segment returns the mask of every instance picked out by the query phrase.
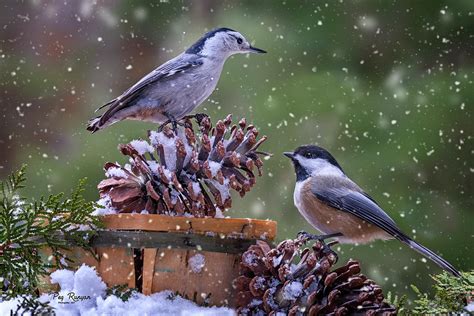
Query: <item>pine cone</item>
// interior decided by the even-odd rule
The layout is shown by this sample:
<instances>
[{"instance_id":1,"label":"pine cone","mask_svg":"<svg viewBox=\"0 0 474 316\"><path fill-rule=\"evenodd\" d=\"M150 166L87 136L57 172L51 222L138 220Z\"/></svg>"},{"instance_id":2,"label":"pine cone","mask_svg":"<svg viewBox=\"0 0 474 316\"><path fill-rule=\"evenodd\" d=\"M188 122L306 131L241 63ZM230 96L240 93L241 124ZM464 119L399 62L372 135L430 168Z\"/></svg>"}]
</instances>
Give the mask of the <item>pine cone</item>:
<instances>
[{"instance_id":1,"label":"pine cone","mask_svg":"<svg viewBox=\"0 0 474 316\"><path fill-rule=\"evenodd\" d=\"M116 163L106 163L104 167L108 178L100 182L98 187L101 198L109 197L112 206L120 212L128 213L145 211L152 213L174 215L190 215L196 217L213 216L221 216L221 212L231 207L230 189L234 189L243 197L256 182L254 171L255 167L261 177L263 162L260 157L267 154L256 150L266 139L265 135L257 141L258 131L253 125L247 125L244 118L236 125L232 125L232 118L230 114L223 120L219 120L214 128L208 116L197 116L196 120L200 133L196 136L191 118L184 119L184 127L179 126L175 132L166 125L161 132L149 131L149 141L137 140L118 146L123 155L129 156L129 164L122 166Z\"/></svg>"},{"instance_id":2,"label":"pine cone","mask_svg":"<svg viewBox=\"0 0 474 316\"><path fill-rule=\"evenodd\" d=\"M308 239L302 238L292 240L285 240L273 249L264 241L258 241L256 245L252 245L242 256L240 271L240 276L234 280L234 288L238 291L237 298L237 314L242 315L276 315L280 312L289 315L396 315L396 309L384 301L382 290L376 283L360 273L360 267L358 261L350 260L342 267L332 269L337 260L336 254L321 240L316 241L312 247L302 249Z\"/></svg>"}]
</instances>

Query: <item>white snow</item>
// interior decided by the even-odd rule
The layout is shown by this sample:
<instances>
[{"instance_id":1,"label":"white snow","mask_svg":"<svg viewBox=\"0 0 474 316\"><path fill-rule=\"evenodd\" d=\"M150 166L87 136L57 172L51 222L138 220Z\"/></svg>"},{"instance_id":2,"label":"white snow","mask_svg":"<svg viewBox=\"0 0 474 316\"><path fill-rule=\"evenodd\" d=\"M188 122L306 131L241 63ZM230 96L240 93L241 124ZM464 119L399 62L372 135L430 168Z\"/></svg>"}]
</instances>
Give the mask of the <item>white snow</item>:
<instances>
[{"instance_id":1,"label":"white snow","mask_svg":"<svg viewBox=\"0 0 474 316\"><path fill-rule=\"evenodd\" d=\"M51 283L57 283L63 289L73 289L74 285L74 272L70 270L62 269L64 270L58 270L54 272L50 275L51 279Z\"/></svg>"},{"instance_id":2,"label":"white snow","mask_svg":"<svg viewBox=\"0 0 474 316\"><path fill-rule=\"evenodd\" d=\"M65 270L57 270L51 274L51 279L52 283L58 283L60 287L60 291L55 294L43 294L40 299L42 301L50 301L50 305L56 309L58 315L81 315L96 307L96 298L101 298L105 296L106 285L97 274L94 268L88 266L83 264L76 272Z\"/></svg>"},{"instance_id":3,"label":"white snow","mask_svg":"<svg viewBox=\"0 0 474 316\"><path fill-rule=\"evenodd\" d=\"M205 260L205 256L201 254L198 253L188 259L188 264L192 271L192 272L196 273L200 273L203 269L206 263Z\"/></svg>"},{"instance_id":4,"label":"white snow","mask_svg":"<svg viewBox=\"0 0 474 316\"><path fill-rule=\"evenodd\" d=\"M471 302L467 305L466 305L464 309L468 312L470 313L474 312L474 302Z\"/></svg>"},{"instance_id":5,"label":"white snow","mask_svg":"<svg viewBox=\"0 0 474 316\"><path fill-rule=\"evenodd\" d=\"M178 136L183 142L185 147L186 155L183 165L187 165L192 156L193 148L188 142L188 141L185 135L184 129L179 129L178 132Z\"/></svg>"},{"instance_id":6,"label":"white snow","mask_svg":"<svg viewBox=\"0 0 474 316\"><path fill-rule=\"evenodd\" d=\"M117 296L111 295L106 297L106 285L97 274L94 268L84 265L82 265L75 273L67 270L59 270L51 274L52 281L58 283L61 288L58 293L44 294L40 297L40 301L47 302L54 308L57 315L77 316L80 315L88 316L99 315L131 315L135 316L150 315L164 316L175 315L192 315L215 316L219 315L228 316L235 315L235 312L231 309L223 307L201 307L190 301L179 296L175 296L171 291L164 291L147 296L140 293L135 293L125 302ZM11 311L15 311L22 298L18 297L11 300L0 302L0 315L9 315ZM31 313L26 313L23 315L31 315ZM21 315L22 310L18 311Z\"/></svg>"},{"instance_id":7,"label":"white snow","mask_svg":"<svg viewBox=\"0 0 474 316\"><path fill-rule=\"evenodd\" d=\"M175 172L176 166L176 154L177 150L176 145L176 137L169 138L161 132L159 133L155 131L151 131L150 136L150 141L153 146L156 147L160 144L163 146L166 164L168 169Z\"/></svg>"},{"instance_id":8,"label":"white snow","mask_svg":"<svg viewBox=\"0 0 474 316\"><path fill-rule=\"evenodd\" d=\"M283 258L283 254L282 254L276 258L274 258L273 263L273 267L275 267L279 266Z\"/></svg>"},{"instance_id":9,"label":"white snow","mask_svg":"<svg viewBox=\"0 0 474 316\"><path fill-rule=\"evenodd\" d=\"M214 180L207 180L209 181L219 190L221 197L222 201L224 201L230 197L230 184L229 179L224 179L224 184L221 185L218 181Z\"/></svg>"},{"instance_id":10,"label":"white snow","mask_svg":"<svg viewBox=\"0 0 474 316\"><path fill-rule=\"evenodd\" d=\"M192 182L192 187L195 194L197 194L201 193L201 188L199 182Z\"/></svg>"},{"instance_id":11,"label":"white snow","mask_svg":"<svg viewBox=\"0 0 474 316\"><path fill-rule=\"evenodd\" d=\"M257 256L252 252L248 252L244 254L242 258L242 261L249 266L255 266L257 265L256 260L257 262Z\"/></svg>"},{"instance_id":12,"label":"white snow","mask_svg":"<svg viewBox=\"0 0 474 316\"><path fill-rule=\"evenodd\" d=\"M284 287L283 294L283 298L287 300L293 301L297 299L302 293L303 288L303 284L297 281L293 281L288 284L288 285Z\"/></svg>"},{"instance_id":13,"label":"white snow","mask_svg":"<svg viewBox=\"0 0 474 316\"><path fill-rule=\"evenodd\" d=\"M94 211L93 210L92 215L101 216L99 215L117 214L118 212L111 204L111 200L109 196L107 195L97 201L97 204L101 207L96 207Z\"/></svg>"},{"instance_id":14,"label":"white snow","mask_svg":"<svg viewBox=\"0 0 474 316\"><path fill-rule=\"evenodd\" d=\"M219 207L216 207L216 213L214 217L215 218L225 218L225 217L222 211Z\"/></svg>"},{"instance_id":15,"label":"white snow","mask_svg":"<svg viewBox=\"0 0 474 316\"><path fill-rule=\"evenodd\" d=\"M111 177L126 178L128 177L126 173L122 169L115 167L111 167L106 171L105 175L110 178Z\"/></svg>"},{"instance_id":16,"label":"white snow","mask_svg":"<svg viewBox=\"0 0 474 316\"><path fill-rule=\"evenodd\" d=\"M263 301L258 299L253 299L248 306L248 307L253 308L251 307L260 306L258 305L262 304Z\"/></svg>"},{"instance_id":17,"label":"white snow","mask_svg":"<svg viewBox=\"0 0 474 316\"><path fill-rule=\"evenodd\" d=\"M148 160L147 163L152 172L156 174L159 166L161 165L156 161L152 160Z\"/></svg>"},{"instance_id":18,"label":"white snow","mask_svg":"<svg viewBox=\"0 0 474 316\"><path fill-rule=\"evenodd\" d=\"M154 151L154 149L147 141L141 140L134 140L130 142L130 145L141 155L142 155L148 152L151 153L155 152Z\"/></svg>"},{"instance_id":19,"label":"white snow","mask_svg":"<svg viewBox=\"0 0 474 316\"><path fill-rule=\"evenodd\" d=\"M168 180L168 181L172 181L172 177L173 179L171 171L168 169L163 167L163 172L165 176ZM174 170L173 168L172 170Z\"/></svg>"},{"instance_id":20,"label":"white snow","mask_svg":"<svg viewBox=\"0 0 474 316\"><path fill-rule=\"evenodd\" d=\"M21 297L17 297L11 300L3 301L3 303L0 299L0 315L9 315L14 312L16 311L17 307L21 302L22 301ZM18 313L20 316L22 313L22 309L20 309ZM26 313L27 316L31 315L31 313ZM26 296L29 297L31 296Z\"/></svg>"},{"instance_id":21,"label":"white snow","mask_svg":"<svg viewBox=\"0 0 474 316\"><path fill-rule=\"evenodd\" d=\"M254 288L261 289L265 289L266 285L265 278L263 277L257 277L254 285L256 287Z\"/></svg>"},{"instance_id":22,"label":"white snow","mask_svg":"<svg viewBox=\"0 0 474 316\"><path fill-rule=\"evenodd\" d=\"M211 173L212 177L215 177L220 169L221 169L221 164L217 162L209 160L209 166Z\"/></svg>"}]
</instances>

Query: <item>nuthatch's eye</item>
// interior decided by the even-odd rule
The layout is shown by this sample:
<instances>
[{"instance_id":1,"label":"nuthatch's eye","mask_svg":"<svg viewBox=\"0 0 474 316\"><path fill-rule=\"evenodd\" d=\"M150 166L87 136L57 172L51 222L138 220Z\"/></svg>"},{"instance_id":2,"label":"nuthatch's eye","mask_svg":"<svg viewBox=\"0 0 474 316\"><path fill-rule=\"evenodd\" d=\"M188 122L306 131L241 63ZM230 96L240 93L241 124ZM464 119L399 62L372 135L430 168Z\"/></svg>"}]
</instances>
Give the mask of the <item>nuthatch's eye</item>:
<instances>
[{"instance_id":1,"label":"nuthatch's eye","mask_svg":"<svg viewBox=\"0 0 474 316\"><path fill-rule=\"evenodd\" d=\"M243 43L243 42L242 38L237 38L237 42L239 45Z\"/></svg>"}]
</instances>

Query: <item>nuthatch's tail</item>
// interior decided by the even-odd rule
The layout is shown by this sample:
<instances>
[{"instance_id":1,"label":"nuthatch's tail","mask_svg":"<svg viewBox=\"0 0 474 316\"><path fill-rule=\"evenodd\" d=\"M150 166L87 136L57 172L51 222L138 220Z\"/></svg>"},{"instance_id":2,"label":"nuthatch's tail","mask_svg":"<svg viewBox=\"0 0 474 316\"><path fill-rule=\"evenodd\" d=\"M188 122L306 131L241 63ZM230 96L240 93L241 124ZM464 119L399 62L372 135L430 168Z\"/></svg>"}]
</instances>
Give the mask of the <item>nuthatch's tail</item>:
<instances>
[{"instance_id":1,"label":"nuthatch's tail","mask_svg":"<svg viewBox=\"0 0 474 316\"><path fill-rule=\"evenodd\" d=\"M461 273L452 265L447 261L429 249L418 243L410 238L400 238L396 238L409 245L408 246L431 260L443 269L449 272L457 277L461 277Z\"/></svg>"},{"instance_id":2,"label":"nuthatch's tail","mask_svg":"<svg viewBox=\"0 0 474 316\"><path fill-rule=\"evenodd\" d=\"M102 129L102 125L100 121L101 121L101 116L94 118L88 121L87 130L93 133L94 133Z\"/></svg>"}]
</instances>

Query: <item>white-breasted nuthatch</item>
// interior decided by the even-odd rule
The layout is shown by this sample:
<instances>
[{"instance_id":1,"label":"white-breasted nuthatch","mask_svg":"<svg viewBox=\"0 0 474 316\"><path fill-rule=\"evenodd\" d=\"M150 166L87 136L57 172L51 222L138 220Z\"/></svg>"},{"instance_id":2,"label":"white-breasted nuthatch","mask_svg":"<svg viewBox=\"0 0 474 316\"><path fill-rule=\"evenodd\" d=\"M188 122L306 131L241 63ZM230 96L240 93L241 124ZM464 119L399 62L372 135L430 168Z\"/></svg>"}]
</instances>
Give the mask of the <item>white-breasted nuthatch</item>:
<instances>
[{"instance_id":1,"label":"white-breasted nuthatch","mask_svg":"<svg viewBox=\"0 0 474 316\"><path fill-rule=\"evenodd\" d=\"M312 145L299 146L294 152L287 152L283 154L292 160L296 174L296 184L294 194L294 202L299 211L308 222L315 228L328 236L337 238L341 243L367 243L379 239L397 239L431 260L445 270L458 277L461 273L448 262L432 251L413 240L401 231L396 224L372 198L359 187L356 183L349 179L333 156L323 148Z\"/></svg>"},{"instance_id":2,"label":"white-breasted nuthatch","mask_svg":"<svg viewBox=\"0 0 474 316\"><path fill-rule=\"evenodd\" d=\"M264 50L252 47L248 41L238 32L228 28L218 28L207 33L184 52L160 66L144 77L118 97L101 106L98 110L107 107L106 112L88 122L87 130L95 132L122 120L127 119L147 121L158 123L170 122L174 123L190 113L211 95L216 86L227 58L234 54L241 53L266 53Z\"/></svg>"}]
</instances>

